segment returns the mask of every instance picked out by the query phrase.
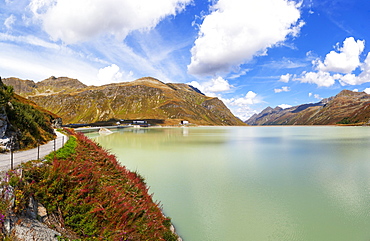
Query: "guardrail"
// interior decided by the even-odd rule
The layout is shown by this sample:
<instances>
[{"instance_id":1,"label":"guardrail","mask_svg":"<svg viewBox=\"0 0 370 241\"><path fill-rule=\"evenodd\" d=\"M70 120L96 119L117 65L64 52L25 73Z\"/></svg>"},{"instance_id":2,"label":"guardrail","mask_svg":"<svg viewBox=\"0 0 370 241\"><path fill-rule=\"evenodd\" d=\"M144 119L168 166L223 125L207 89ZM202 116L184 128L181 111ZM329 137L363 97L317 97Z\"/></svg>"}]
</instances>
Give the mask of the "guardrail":
<instances>
[{"instance_id":1,"label":"guardrail","mask_svg":"<svg viewBox=\"0 0 370 241\"><path fill-rule=\"evenodd\" d=\"M0 154L0 170L3 171L10 169L13 169L18 165L23 162L26 162L32 160L38 160L43 158L50 153L57 150L63 146L67 140L67 137L63 135L59 135L57 138L43 145L39 145L35 148L29 150L21 151L11 151L7 153Z\"/></svg>"}]
</instances>

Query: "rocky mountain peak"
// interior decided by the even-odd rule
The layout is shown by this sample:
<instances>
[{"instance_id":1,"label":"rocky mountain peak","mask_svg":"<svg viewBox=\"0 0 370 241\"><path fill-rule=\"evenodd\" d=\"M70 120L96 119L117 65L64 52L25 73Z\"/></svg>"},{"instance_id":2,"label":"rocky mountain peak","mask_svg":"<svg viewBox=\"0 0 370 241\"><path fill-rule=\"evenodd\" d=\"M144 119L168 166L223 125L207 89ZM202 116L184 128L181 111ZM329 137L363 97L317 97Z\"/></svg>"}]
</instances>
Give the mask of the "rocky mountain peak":
<instances>
[{"instance_id":1,"label":"rocky mountain peak","mask_svg":"<svg viewBox=\"0 0 370 241\"><path fill-rule=\"evenodd\" d=\"M309 103L296 106L282 110L274 109L268 107L258 114L252 116L246 123L253 125L323 125L346 124L355 124L368 123L370 119L370 95L363 92L355 92L348 90L344 90L339 93L336 96L324 99L317 103Z\"/></svg>"},{"instance_id":2,"label":"rocky mountain peak","mask_svg":"<svg viewBox=\"0 0 370 241\"><path fill-rule=\"evenodd\" d=\"M38 88L45 87L64 88L70 88L79 89L87 87L86 85L79 81L79 80L66 77L60 77L56 78L55 76L51 76L51 77L39 82L36 84Z\"/></svg>"}]
</instances>

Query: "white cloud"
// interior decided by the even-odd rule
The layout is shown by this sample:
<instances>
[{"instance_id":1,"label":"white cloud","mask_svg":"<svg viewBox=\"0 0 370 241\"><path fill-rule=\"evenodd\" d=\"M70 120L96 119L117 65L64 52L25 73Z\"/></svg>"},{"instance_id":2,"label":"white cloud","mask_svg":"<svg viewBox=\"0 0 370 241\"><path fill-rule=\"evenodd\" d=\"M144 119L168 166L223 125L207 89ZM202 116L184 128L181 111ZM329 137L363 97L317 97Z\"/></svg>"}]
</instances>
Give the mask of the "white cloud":
<instances>
[{"instance_id":1,"label":"white cloud","mask_svg":"<svg viewBox=\"0 0 370 241\"><path fill-rule=\"evenodd\" d=\"M191 2L191 0L159 0L155 1L149 0L93 0L89 1L81 0L32 0L28 7L34 15L35 19L41 21L44 29L54 40L61 40L67 44L71 44L82 41L86 41L100 35L113 35L119 39L123 39L131 32L136 30L143 31L149 30L155 27L164 18L171 15L175 15L185 9L185 6Z\"/></svg>"},{"instance_id":2,"label":"white cloud","mask_svg":"<svg viewBox=\"0 0 370 241\"><path fill-rule=\"evenodd\" d=\"M36 81L45 79L51 76L65 76L78 79L86 84L90 84L91 81L95 81L97 79L96 74L99 70L91 64L89 64L79 57L64 51L65 50L47 49L50 51L39 51L36 55L32 49L25 49L19 46L15 46L10 44L0 42L0 70L2 77L18 77L24 79L32 79Z\"/></svg>"},{"instance_id":3,"label":"white cloud","mask_svg":"<svg viewBox=\"0 0 370 241\"><path fill-rule=\"evenodd\" d=\"M315 99L321 100L324 98L321 98L319 94L317 94L309 93L308 96L311 97L313 96Z\"/></svg>"},{"instance_id":4,"label":"white cloud","mask_svg":"<svg viewBox=\"0 0 370 241\"><path fill-rule=\"evenodd\" d=\"M362 70L361 74L359 76L359 83L363 83L370 82L370 51L367 55L367 57L364 62L361 66L361 70Z\"/></svg>"},{"instance_id":5,"label":"white cloud","mask_svg":"<svg viewBox=\"0 0 370 241\"><path fill-rule=\"evenodd\" d=\"M289 92L290 90L290 88L286 86L284 86L280 89L274 89L275 94L276 93L285 92Z\"/></svg>"},{"instance_id":6,"label":"white cloud","mask_svg":"<svg viewBox=\"0 0 370 241\"><path fill-rule=\"evenodd\" d=\"M196 88L202 92L204 93L204 86L200 84L200 83L196 81L191 81L193 82L185 83L192 86Z\"/></svg>"},{"instance_id":7,"label":"white cloud","mask_svg":"<svg viewBox=\"0 0 370 241\"><path fill-rule=\"evenodd\" d=\"M329 87L333 85L334 85L336 78L333 76L328 72L318 71L320 72L303 72L303 74L302 78L296 79L303 83L309 83L318 85L320 87Z\"/></svg>"},{"instance_id":8,"label":"white cloud","mask_svg":"<svg viewBox=\"0 0 370 241\"><path fill-rule=\"evenodd\" d=\"M228 82L220 77L217 78L202 84L196 81L193 81L187 84L192 86L198 89L202 92L207 96L217 97L224 102L226 106L230 109L233 114L238 117L244 121L250 118L253 114L258 113L249 106L257 104L262 102L262 98L252 91L248 91L246 95L242 97L236 98L232 98L228 99L221 96L220 93L216 93L208 92L210 89L227 91L232 87Z\"/></svg>"},{"instance_id":9,"label":"white cloud","mask_svg":"<svg viewBox=\"0 0 370 241\"><path fill-rule=\"evenodd\" d=\"M294 75L287 73L289 74L281 75L279 81L282 82L288 83L292 77Z\"/></svg>"},{"instance_id":10,"label":"white cloud","mask_svg":"<svg viewBox=\"0 0 370 241\"><path fill-rule=\"evenodd\" d=\"M260 101L257 97L257 94L252 91L248 91L245 97L235 99L230 103L232 104L240 106L241 105L250 105L258 103L260 103Z\"/></svg>"},{"instance_id":11,"label":"white cloud","mask_svg":"<svg viewBox=\"0 0 370 241\"><path fill-rule=\"evenodd\" d=\"M16 18L13 14L11 15L4 21L4 25L5 25L7 29L12 29L12 25L15 23L16 19Z\"/></svg>"},{"instance_id":12,"label":"white cloud","mask_svg":"<svg viewBox=\"0 0 370 241\"><path fill-rule=\"evenodd\" d=\"M256 114L260 113L259 112L255 110L248 106L242 106L244 107L237 108L234 110L232 110L233 114L239 118L243 121L245 121L249 119L252 115Z\"/></svg>"},{"instance_id":13,"label":"white cloud","mask_svg":"<svg viewBox=\"0 0 370 241\"><path fill-rule=\"evenodd\" d=\"M286 104L282 104L277 106L281 107L279 108L285 109L290 108L293 106Z\"/></svg>"},{"instance_id":14,"label":"white cloud","mask_svg":"<svg viewBox=\"0 0 370 241\"><path fill-rule=\"evenodd\" d=\"M216 78L211 80L212 85L210 85L207 89L208 92L222 92L230 90L232 86L228 83L229 82L221 77Z\"/></svg>"},{"instance_id":15,"label":"white cloud","mask_svg":"<svg viewBox=\"0 0 370 241\"><path fill-rule=\"evenodd\" d=\"M365 63L361 63L360 67L362 72L357 76L354 74L348 73L350 74L342 75L337 75L338 78L341 85L359 85L368 82L370 82L370 53L368 53L367 57L364 62Z\"/></svg>"},{"instance_id":16,"label":"white cloud","mask_svg":"<svg viewBox=\"0 0 370 241\"><path fill-rule=\"evenodd\" d=\"M221 99L224 100L228 105L233 106L237 106L241 107L242 106L255 104L260 103L262 102L258 95L254 92L252 91L248 91L246 95L244 97L227 99Z\"/></svg>"},{"instance_id":17,"label":"white cloud","mask_svg":"<svg viewBox=\"0 0 370 241\"><path fill-rule=\"evenodd\" d=\"M244 121L250 118L253 114L257 113L256 111L251 108L251 105L257 104L262 102L262 100L260 96L259 95L252 91L248 91L246 95L242 97L238 98L229 98L231 99L220 98L227 106L232 112L234 115L238 117Z\"/></svg>"},{"instance_id":18,"label":"white cloud","mask_svg":"<svg viewBox=\"0 0 370 241\"><path fill-rule=\"evenodd\" d=\"M370 88L366 88L363 92L368 93L366 94L370 94Z\"/></svg>"},{"instance_id":19,"label":"white cloud","mask_svg":"<svg viewBox=\"0 0 370 241\"><path fill-rule=\"evenodd\" d=\"M358 77L354 74L348 74L344 75L338 75L339 77L339 81L342 86L345 85L354 85L358 84Z\"/></svg>"},{"instance_id":20,"label":"white cloud","mask_svg":"<svg viewBox=\"0 0 370 241\"><path fill-rule=\"evenodd\" d=\"M242 69L244 70L239 70L239 72L237 72L228 77L230 79L235 79L240 77L244 75L252 69Z\"/></svg>"},{"instance_id":21,"label":"white cloud","mask_svg":"<svg viewBox=\"0 0 370 241\"><path fill-rule=\"evenodd\" d=\"M212 12L204 18L203 22L200 26L199 35L191 51L192 55L191 62L188 66L189 73L199 75L210 75L228 72L242 64L251 60L254 56L265 55L268 49L277 45L285 40L289 35L296 36L304 22L299 22L300 14L299 8L301 4L297 4L293 1L281 0L220 0L211 7Z\"/></svg>"},{"instance_id":22,"label":"white cloud","mask_svg":"<svg viewBox=\"0 0 370 241\"><path fill-rule=\"evenodd\" d=\"M120 71L120 68L115 64L113 64L104 68L99 69L98 75L97 76L99 81L99 85L110 84L108 83L116 82L129 81L133 80L133 72L131 71L127 73L123 72L125 71Z\"/></svg>"},{"instance_id":23,"label":"white cloud","mask_svg":"<svg viewBox=\"0 0 370 241\"><path fill-rule=\"evenodd\" d=\"M343 47L339 47L339 42L336 46L338 52L332 51L326 55L324 62L318 61L317 66L318 70L329 72L350 73L360 66L359 55L363 52L364 48L364 41L358 40L357 41L352 37L350 37L345 39L343 43Z\"/></svg>"},{"instance_id":24,"label":"white cloud","mask_svg":"<svg viewBox=\"0 0 370 241\"><path fill-rule=\"evenodd\" d=\"M58 50L62 49L62 47L56 44L48 42L36 37L31 35L25 36L15 36L3 33L0 33L0 40L3 41L9 41L19 43L23 43L31 45L33 45L33 47L42 47L51 49Z\"/></svg>"},{"instance_id":25,"label":"white cloud","mask_svg":"<svg viewBox=\"0 0 370 241\"><path fill-rule=\"evenodd\" d=\"M344 40L342 48L338 42L336 46L337 51L332 51L326 55L324 62L317 58L312 61L314 68L318 71L314 72L303 71L300 78L293 78L303 83L309 83L316 84L320 87L329 87L335 84L336 79L342 85L359 85L370 81L370 51L367 55L367 57L363 63L360 62L360 56L364 49L365 45L364 41L358 40L356 41L353 37L349 37ZM353 72L359 68L360 66L360 74L357 75ZM286 77L282 76L281 79L286 81Z\"/></svg>"},{"instance_id":26,"label":"white cloud","mask_svg":"<svg viewBox=\"0 0 370 241\"><path fill-rule=\"evenodd\" d=\"M214 78L209 81L205 82L201 84L199 82L195 81L188 83L186 83L195 87L208 96L217 96L217 94L215 93L223 92L231 90L231 89L233 86L229 84L227 80L226 80L221 77L216 77L218 78Z\"/></svg>"}]
</instances>

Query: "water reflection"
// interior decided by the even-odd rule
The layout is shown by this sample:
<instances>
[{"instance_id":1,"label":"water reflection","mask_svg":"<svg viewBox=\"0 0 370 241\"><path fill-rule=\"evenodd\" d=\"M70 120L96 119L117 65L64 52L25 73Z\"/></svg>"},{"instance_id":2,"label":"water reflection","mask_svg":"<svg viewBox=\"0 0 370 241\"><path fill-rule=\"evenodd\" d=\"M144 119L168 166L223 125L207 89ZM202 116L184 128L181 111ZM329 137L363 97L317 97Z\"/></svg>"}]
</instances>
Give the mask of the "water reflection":
<instances>
[{"instance_id":1,"label":"water reflection","mask_svg":"<svg viewBox=\"0 0 370 241\"><path fill-rule=\"evenodd\" d=\"M165 213L172 217L179 232L185 240L256 240L260 241L267 240L369 240L370 236L370 174L370 163L368 159L370 155L370 129L355 127L224 127L208 127L206 128L168 128L146 129L145 133L139 133L134 130L124 130L108 136L100 136L95 139L103 146L113 151L128 168L139 171L146 179L155 197L163 204Z\"/></svg>"}]
</instances>

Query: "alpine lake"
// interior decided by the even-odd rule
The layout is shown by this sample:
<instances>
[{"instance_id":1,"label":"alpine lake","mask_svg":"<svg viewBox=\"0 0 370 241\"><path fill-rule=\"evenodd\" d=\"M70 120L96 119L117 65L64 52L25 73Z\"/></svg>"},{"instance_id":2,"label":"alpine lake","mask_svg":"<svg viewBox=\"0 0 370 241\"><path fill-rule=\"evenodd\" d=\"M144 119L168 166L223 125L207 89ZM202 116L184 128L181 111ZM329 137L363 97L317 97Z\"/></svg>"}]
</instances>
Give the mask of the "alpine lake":
<instances>
[{"instance_id":1,"label":"alpine lake","mask_svg":"<svg viewBox=\"0 0 370 241\"><path fill-rule=\"evenodd\" d=\"M85 134L117 156L121 163L132 171L137 171L145 180L155 200L160 201L165 214L171 218L178 234L186 241L332 241L370 241L370 127L302 126L283 126L279 127L194 127L172 128L128 128L120 129L109 135Z\"/></svg>"}]
</instances>

